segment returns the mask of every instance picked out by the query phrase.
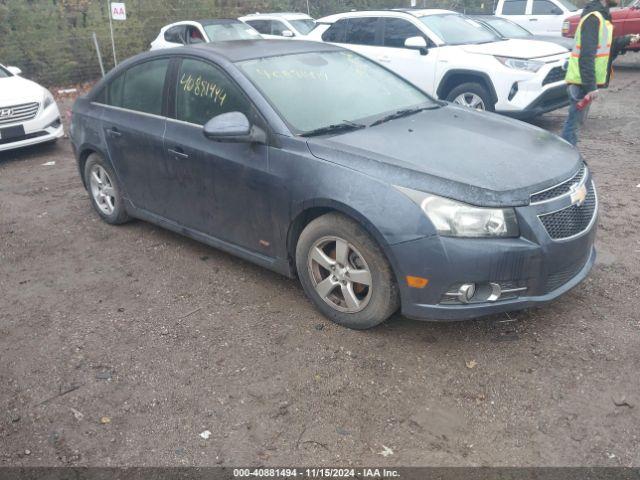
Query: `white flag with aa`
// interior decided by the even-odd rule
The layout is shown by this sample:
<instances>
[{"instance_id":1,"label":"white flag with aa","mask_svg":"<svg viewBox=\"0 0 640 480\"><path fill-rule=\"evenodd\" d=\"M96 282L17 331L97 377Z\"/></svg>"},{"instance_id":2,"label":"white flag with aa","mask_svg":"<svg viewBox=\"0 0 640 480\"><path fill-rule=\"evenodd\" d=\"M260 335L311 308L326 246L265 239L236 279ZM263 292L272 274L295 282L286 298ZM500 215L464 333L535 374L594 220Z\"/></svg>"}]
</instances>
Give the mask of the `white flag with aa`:
<instances>
[{"instance_id":1,"label":"white flag with aa","mask_svg":"<svg viewBox=\"0 0 640 480\"><path fill-rule=\"evenodd\" d=\"M126 20L126 10L125 3L116 2L112 2L111 5L111 16L113 20Z\"/></svg>"}]
</instances>

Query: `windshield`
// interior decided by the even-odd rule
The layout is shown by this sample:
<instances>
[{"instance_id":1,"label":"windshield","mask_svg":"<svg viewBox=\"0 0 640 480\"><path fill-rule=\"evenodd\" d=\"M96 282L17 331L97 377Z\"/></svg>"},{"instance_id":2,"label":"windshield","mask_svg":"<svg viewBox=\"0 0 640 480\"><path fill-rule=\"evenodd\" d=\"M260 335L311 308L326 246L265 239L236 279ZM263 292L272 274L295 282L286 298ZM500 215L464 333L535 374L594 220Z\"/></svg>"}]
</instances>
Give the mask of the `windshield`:
<instances>
[{"instance_id":1,"label":"windshield","mask_svg":"<svg viewBox=\"0 0 640 480\"><path fill-rule=\"evenodd\" d=\"M556 0L565 7L568 11L573 12L578 10L579 8L570 1L568 0Z\"/></svg>"},{"instance_id":2,"label":"windshield","mask_svg":"<svg viewBox=\"0 0 640 480\"><path fill-rule=\"evenodd\" d=\"M483 19L487 23L496 30L503 36L507 38L523 38L528 37L533 35L529 31L519 25L508 20L497 18L489 18Z\"/></svg>"},{"instance_id":3,"label":"windshield","mask_svg":"<svg viewBox=\"0 0 640 480\"><path fill-rule=\"evenodd\" d=\"M259 37L259 33L252 27L241 22L236 23L214 24L203 25L205 31L211 42L250 39L252 39Z\"/></svg>"},{"instance_id":4,"label":"windshield","mask_svg":"<svg viewBox=\"0 0 640 480\"><path fill-rule=\"evenodd\" d=\"M499 36L472 19L458 14L453 13L447 14L428 15L419 18L430 30L441 38L447 45L475 44L492 42L502 40Z\"/></svg>"},{"instance_id":5,"label":"windshield","mask_svg":"<svg viewBox=\"0 0 640 480\"><path fill-rule=\"evenodd\" d=\"M289 20L289 22L300 34L305 35L309 33L315 28L316 24L314 20L310 19L304 19L300 20Z\"/></svg>"},{"instance_id":6,"label":"windshield","mask_svg":"<svg viewBox=\"0 0 640 480\"><path fill-rule=\"evenodd\" d=\"M313 52L257 59L238 63L240 67L294 131L298 134L346 122L358 122L362 120L415 106L438 106L436 102L423 92L377 64L352 52L344 51Z\"/></svg>"}]
</instances>

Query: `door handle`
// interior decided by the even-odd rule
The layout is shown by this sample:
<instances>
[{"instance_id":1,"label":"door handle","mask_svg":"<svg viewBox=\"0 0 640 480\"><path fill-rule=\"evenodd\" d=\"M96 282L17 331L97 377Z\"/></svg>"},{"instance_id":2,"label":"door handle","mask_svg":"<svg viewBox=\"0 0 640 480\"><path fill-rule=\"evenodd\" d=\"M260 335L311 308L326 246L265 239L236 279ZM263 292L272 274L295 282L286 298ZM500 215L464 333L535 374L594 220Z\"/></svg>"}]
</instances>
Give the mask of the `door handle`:
<instances>
[{"instance_id":1,"label":"door handle","mask_svg":"<svg viewBox=\"0 0 640 480\"><path fill-rule=\"evenodd\" d=\"M378 61L381 62L387 63L391 61L390 57L386 56L382 56L384 57L378 57Z\"/></svg>"},{"instance_id":2,"label":"door handle","mask_svg":"<svg viewBox=\"0 0 640 480\"><path fill-rule=\"evenodd\" d=\"M116 128L112 128L108 130L107 129L108 134L113 137L121 137L122 135L122 133Z\"/></svg>"},{"instance_id":3,"label":"door handle","mask_svg":"<svg viewBox=\"0 0 640 480\"><path fill-rule=\"evenodd\" d=\"M180 147L176 147L175 149L168 149L169 154L170 153L174 156L178 158L186 159L189 158L189 154L184 153Z\"/></svg>"},{"instance_id":4,"label":"door handle","mask_svg":"<svg viewBox=\"0 0 640 480\"><path fill-rule=\"evenodd\" d=\"M536 18L530 18L529 20L530 22L537 21L539 20Z\"/></svg>"}]
</instances>

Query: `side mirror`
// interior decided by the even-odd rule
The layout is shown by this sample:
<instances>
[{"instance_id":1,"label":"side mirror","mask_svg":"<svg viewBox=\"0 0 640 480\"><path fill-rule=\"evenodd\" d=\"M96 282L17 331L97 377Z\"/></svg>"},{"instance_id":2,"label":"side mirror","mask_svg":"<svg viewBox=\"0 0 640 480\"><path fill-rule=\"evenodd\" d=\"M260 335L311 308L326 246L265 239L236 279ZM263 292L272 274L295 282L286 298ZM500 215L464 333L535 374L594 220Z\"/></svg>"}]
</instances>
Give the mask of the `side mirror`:
<instances>
[{"instance_id":1,"label":"side mirror","mask_svg":"<svg viewBox=\"0 0 640 480\"><path fill-rule=\"evenodd\" d=\"M406 39L404 43L405 48L411 49L419 51L421 55L425 55L428 53L427 42L423 37L419 36L414 36L416 37L411 37Z\"/></svg>"},{"instance_id":2,"label":"side mirror","mask_svg":"<svg viewBox=\"0 0 640 480\"><path fill-rule=\"evenodd\" d=\"M290 30L283 30L281 33L283 37L290 38L294 37L295 36L293 32Z\"/></svg>"},{"instance_id":3,"label":"side mirror","mask_svg":"<svg viewBox=\"0 0 640 480\"><path fill-rule=\"evenodd\" d=\"M22 72L23 71L19 68L14 66L9 66L8 65L7 70L14 75L20 75Z\"/></svg>"},{"instance_id":4,"label":"side mirror","mask_svg":"<svg viewBox=\"0 0 640 480\"><path fill-rule=\"evenodd\" d=\"M204 125L203 133L209 139L220 142L243 143L259 143L266 144L266 135L264 131L257 127L251 125L247 117L242 112L228 112L214 117Z\"/></svg>"}]
</instances>

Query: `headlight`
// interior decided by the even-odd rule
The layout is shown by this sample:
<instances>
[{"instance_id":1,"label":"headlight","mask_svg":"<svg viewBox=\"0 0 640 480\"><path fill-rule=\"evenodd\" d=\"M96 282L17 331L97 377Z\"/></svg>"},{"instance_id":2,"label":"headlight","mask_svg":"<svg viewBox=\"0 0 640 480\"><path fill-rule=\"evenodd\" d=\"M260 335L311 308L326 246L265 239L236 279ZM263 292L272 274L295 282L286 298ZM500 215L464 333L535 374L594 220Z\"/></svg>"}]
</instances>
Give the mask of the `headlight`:
<instances>
[{"instance_id":1,"label":"headlight","mask_svg":"<svg viewBox=\"0 0 640 480\"><path fill-rule=\"evenodd\" d=\"M43 110L47 108L51 105L55 103L55 101L51 93L47 90L45 90L45 95L43 103Z\"/></svg>"},{"instance_id":2,"label":"headlight","mask_svg":"<svg viewBox=\"0 0 640 480\"><path fill-rule=\"evenodd\" d=\"M483 208L473 206L445 198L402 187L395 187L406 195L418 205L433 224L440 235L458 237L519 237L519 230L516 215L513 208Z\"/></svg>"},{"instance_id":3,"label":"headlight","mask_svg":"<svg viewBox=\"0 0 640 480\"><path fill-rule=\"evenodd\" d=\"M544 64L543 62L532 60L525 60L507 57L494 56L498 61L507 67L512 69L528 71L536 73Z\"/></svg>"}]
</instances>

